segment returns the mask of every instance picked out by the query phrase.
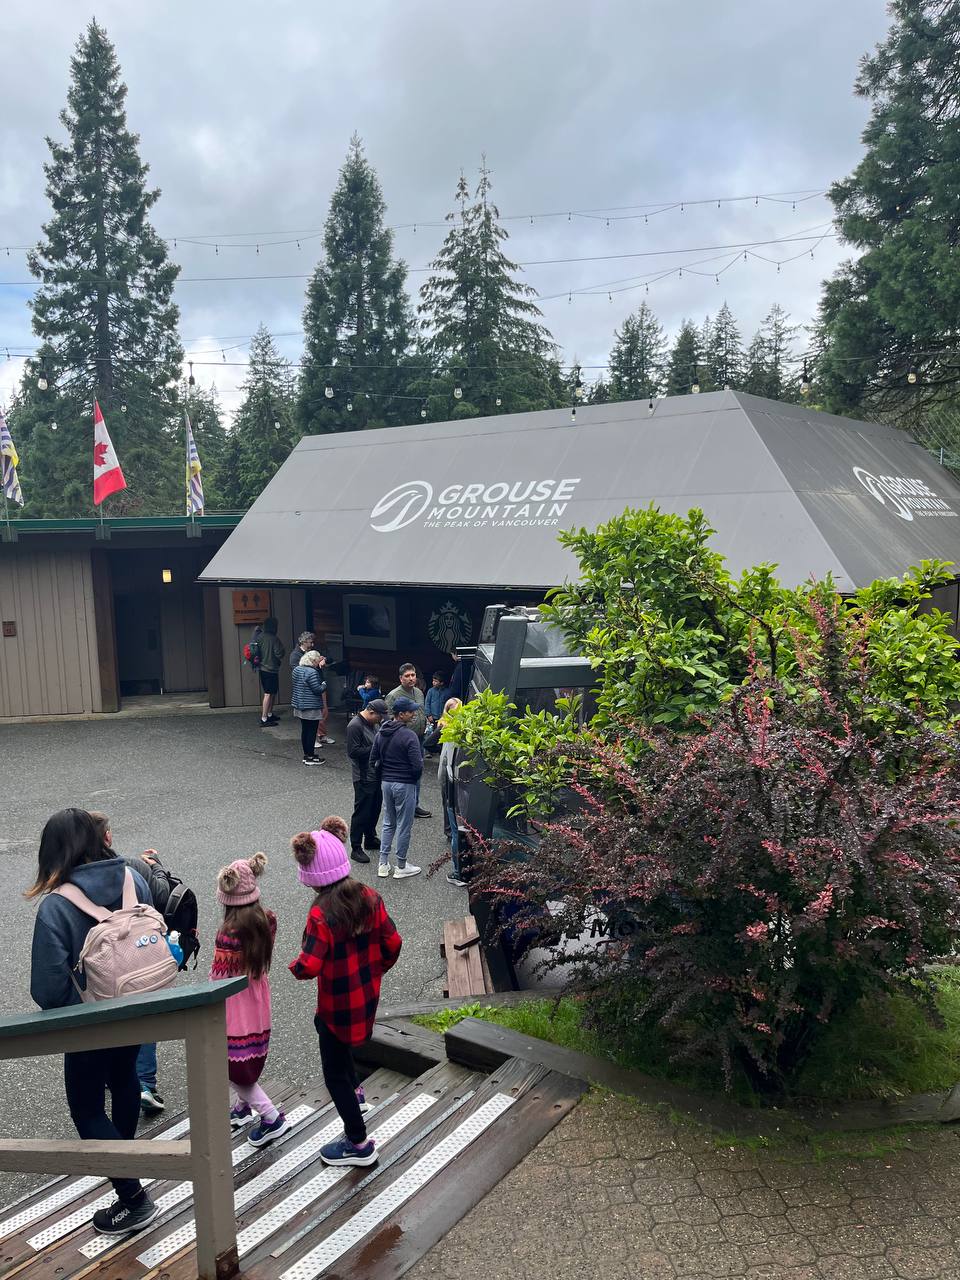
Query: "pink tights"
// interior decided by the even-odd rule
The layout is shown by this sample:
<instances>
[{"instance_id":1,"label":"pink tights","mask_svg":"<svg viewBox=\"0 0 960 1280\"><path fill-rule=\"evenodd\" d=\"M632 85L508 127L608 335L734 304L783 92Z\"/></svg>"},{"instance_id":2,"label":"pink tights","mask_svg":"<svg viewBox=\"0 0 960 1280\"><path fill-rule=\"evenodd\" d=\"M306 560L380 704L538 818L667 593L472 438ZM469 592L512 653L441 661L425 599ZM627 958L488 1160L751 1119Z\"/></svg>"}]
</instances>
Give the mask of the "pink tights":
<instances>
[{"instance_id":1,"label":"pink tights","mask_svg":"<svg viewBox=\"0 0 960 1280\"><path fill-rule=\"evenodd\" d=\"M241 1085L231 1082L231 1089L236 1096L260 1115L265 1122L269 1124L276 1120L279 1111L258 1083L248 1086Z\"/></svg>"}]
</instances>

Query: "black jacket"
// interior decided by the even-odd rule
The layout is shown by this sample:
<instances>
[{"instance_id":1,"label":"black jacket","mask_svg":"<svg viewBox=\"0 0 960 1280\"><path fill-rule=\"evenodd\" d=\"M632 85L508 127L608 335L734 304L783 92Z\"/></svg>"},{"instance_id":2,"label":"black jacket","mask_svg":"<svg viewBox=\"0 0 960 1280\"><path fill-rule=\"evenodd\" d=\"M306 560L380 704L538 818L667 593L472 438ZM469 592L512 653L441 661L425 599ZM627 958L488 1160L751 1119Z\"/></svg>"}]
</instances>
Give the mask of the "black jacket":
<instances>
[{"instance_id":1,"label":"black jacket","mask_svg":"<svg viewBox=\"0 0 960 1280\"><path fill-rule=\"evenodd\" d=\"M368 777L370 754L377 735L377 726L358 714L351 719L346 729L346 751L351 763L352 779L355 782L367 781Z\"/></svg>"},{"instance_id":2,"label":"black jacket","mask_svg":"<svg viewBox=\"0 0 960 1280\"><path fill-rule=\"evenodd\" d=\"M371 772L375 769L378 760L382 762L380 777L383 782L417 783L423 773L423 754L419 738L411 729L397 721L389 721L382 725L373 745L370 760Z\"/></svg>"}]
</instances>

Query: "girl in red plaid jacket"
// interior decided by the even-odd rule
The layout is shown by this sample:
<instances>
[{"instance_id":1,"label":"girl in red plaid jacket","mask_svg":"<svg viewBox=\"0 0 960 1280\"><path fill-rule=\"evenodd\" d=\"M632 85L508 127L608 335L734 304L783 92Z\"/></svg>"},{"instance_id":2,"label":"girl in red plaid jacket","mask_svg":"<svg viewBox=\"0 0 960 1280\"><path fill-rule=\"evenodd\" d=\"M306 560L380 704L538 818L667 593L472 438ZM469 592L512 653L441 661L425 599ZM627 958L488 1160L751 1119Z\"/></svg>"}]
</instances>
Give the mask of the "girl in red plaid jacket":
<instances>
[{"instance_id":1,"label":"girl in red plaid jacket","mask_svg":"<svg viewBox=\"0 0 960 1280\"><path fill-rule=\"evenodd\" d=\"M300 833L291 841L301 883L317 891L307 917L300 955L288 966L296 979L317 979L318 998L315 1020L325 1085L344 1124L344 1137L321 1148L321 1158L329 1165L372 1165L377 1159L375 1144L367 1135L363 1114L367 1108L358 1082L351 1047L364 1042L371 1035L378 1005L382 975L396 963L403 943L377 892L351 877L346 845L349 830L342 817L327 817L318 831Z\"/></svg>"}]
</instances>

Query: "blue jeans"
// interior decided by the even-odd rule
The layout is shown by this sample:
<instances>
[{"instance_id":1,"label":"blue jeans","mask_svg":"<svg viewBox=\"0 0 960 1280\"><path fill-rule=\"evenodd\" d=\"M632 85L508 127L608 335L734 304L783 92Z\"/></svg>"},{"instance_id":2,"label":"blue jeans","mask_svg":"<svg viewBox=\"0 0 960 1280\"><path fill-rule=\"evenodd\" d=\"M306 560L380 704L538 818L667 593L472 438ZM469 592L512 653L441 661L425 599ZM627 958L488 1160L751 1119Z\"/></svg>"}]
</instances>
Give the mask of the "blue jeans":
<instances>
[{"instance_id":1,"label":"blue jeans","mask_svg":"<svg viewBox=\"0 0 960 1280\"><path fill-rule=\"evenodd\" d=\"M381 837L380 864L387 865L395 837L396 841L395 853L397 866L403 868L406 864L416 804L417 784L411 783L382 781L383 807Z\"/></svg>"},{"instance_id":2,"label":"blue jeans","mask_svg":"<svg viewBox=\"0 0 960 1280\"><path fill-rule=\"evenodd\" d=\"M458 822L455 808L452 803L446 803L446 811L450 828L449 838L453 871L456 876L460 877L461 871L459 855L459 841Z\"/></svg>"},{"instance_id":3,"label":"blue jeans","mask_svg":"<svg viewBox=\"0 0 960 1280\"><path fill-rule=\"evenodd\" d=\"M156 1088L157 1080L157 1056L155 1043L140 1045L136 1061L136 1072L141 1085Z\"/></svg>"}]
</instances>

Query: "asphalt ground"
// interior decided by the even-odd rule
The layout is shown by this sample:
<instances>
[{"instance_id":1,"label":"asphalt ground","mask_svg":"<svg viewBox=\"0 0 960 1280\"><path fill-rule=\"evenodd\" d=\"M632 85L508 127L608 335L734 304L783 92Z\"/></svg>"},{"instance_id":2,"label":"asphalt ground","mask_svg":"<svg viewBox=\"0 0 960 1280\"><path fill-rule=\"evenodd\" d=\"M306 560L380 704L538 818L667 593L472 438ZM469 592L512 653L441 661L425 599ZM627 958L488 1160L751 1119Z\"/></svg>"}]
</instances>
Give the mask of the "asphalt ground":
<instances>
[{"instance_id":1,"label":"asphalt ground","mask_svg":"<svg viewBox=\"0 0 960 1280\"><path fill-rule=\"evenodd\" d=\"M313 829L329 813L350 817L354 795L344 744L345 719L330 718L335 746L323 748L325 766L302 766L298 723L287 709L278 728L260 729L257 714L189 715L109 721L0 725L0 866L3 872L4 901L0 926L0 966L3 1012L34 1011L29 992L30 951L36 905L22 896L35 877L39 836L48 816L68 805L98 809L110 815L116 850L128 854L156 847L168 868L195 890L200 904L201 959L199 969L180 976L183 983L206 979L220 910L215 900L217 869L234 859L263 849L270 860L262 885L263 902L277 913L278 931L272 976L273 1024L271 1047L264 1077L301 1085L321 1074L314 1025L315 984L295 981L285 967L296 956L312 894L298 882L288 840L299 831ZM443 921L466 911L466 892L445 882L446 864L432 876L427 869L445 854L436 767L427 759L422 802L435 816L415 821L409 859L424 868L420 876L399 881L377 878L375 856L369 865L352 864L356 875L379 890L405 942L400 960L383 982L382 1000L390 1004L427 998L442 991L443 967L439 952ZM75 1137L64 1098L61 1057L9 1061L0 1064L0 1137ZM183 1109L186 1101L183 1045L174 1041L159 1045L159 1088L171 1113ZM33 1184L29 1179L0 1173L0 1205Z\"/></svg>"}]
</instances>

